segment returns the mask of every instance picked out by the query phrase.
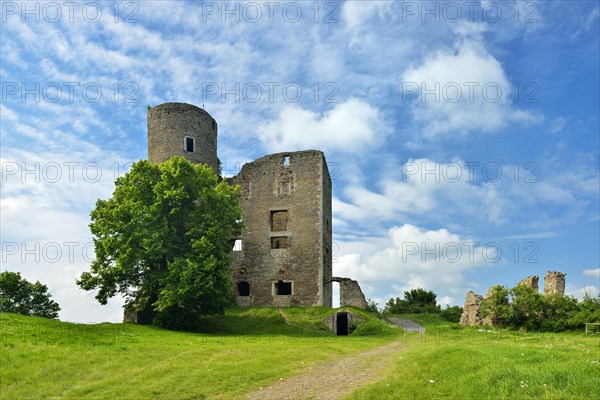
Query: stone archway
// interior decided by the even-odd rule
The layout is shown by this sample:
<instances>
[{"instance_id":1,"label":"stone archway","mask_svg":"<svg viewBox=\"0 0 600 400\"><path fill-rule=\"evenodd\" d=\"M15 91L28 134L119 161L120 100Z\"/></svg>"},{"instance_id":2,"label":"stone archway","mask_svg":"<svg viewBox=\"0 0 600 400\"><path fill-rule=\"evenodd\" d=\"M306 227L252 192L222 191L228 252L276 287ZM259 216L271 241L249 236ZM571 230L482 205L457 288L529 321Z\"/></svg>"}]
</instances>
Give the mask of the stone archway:
<instances>
[{"instance_id":1,"label":"stone archway","mask_svg":"<svg viewBox=\"0 0 600 400\"><path fill-rule=\"evenodd\" d=\"M368 304L364 295L357 281L349 278L337 277L333 277L324 283L327 284L332 284L332 282L339 282L340 307L351 306L366 309Z\"/></svg>"}]
</instances>

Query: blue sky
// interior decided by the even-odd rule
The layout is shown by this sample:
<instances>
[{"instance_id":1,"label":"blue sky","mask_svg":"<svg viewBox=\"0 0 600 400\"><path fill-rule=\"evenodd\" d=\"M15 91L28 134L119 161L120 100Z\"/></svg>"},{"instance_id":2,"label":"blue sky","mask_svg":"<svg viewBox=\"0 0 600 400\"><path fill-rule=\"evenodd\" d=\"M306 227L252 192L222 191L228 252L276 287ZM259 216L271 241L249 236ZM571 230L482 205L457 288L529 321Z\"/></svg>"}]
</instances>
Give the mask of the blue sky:
<instances>
[{"instance_id":1,"label":"blue sky","mask_svg":"<svg viewBox=\"0 0 600 400\"><path fill-rule=\"evenodd\" d=\"M115 176L122 175L130 163L147 157L146 106L175 100L202 106L219 122L219 156L228 175L234 174L244 163L271 152L310 149L324 150L333 178L334 274L358 279L368 297L381 302L417 286L436 291L441 304L462 304L469 289L482 294L493 284L512 286L525 276L556 270L566 272L569 295L600 294L599 210L599 25L600 7L598 1L440 2L197 2L175 1L72 3L3 1L0 50L2 177L1 208L2 270L21 271L26 278L46 283L63 309L60 319L83 322L121 320L120 298L103 307L73 283L93 258L88 222L96 199L110 197Z\"/></svg>"}]
</instances>

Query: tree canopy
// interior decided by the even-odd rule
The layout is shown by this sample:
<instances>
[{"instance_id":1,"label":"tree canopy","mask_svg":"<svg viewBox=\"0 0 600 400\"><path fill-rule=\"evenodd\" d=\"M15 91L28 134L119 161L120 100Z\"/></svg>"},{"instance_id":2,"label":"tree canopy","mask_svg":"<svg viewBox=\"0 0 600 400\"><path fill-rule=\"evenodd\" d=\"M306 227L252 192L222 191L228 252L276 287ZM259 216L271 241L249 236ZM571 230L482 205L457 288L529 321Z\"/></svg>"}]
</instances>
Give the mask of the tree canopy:
<instances>
[{"instance_id":1,"label":"tree canopy","mask_svg":"<svg viewBox=\"0 0 600 400\"><path fill-rule=\"evenodd\" d=\"M404 292L404 299L396 298L397 299L392 298L388 301L385 307L385 311L392 314L413 313L436 313L440 312L440 308L436 301L437 295L432 291L430 291L420 288L419 288Z\"/></svg>"},{"instance_id":2,"label":"tree canopy","mask_svg":"<svg viewBox=\"0 0 600 400\"><path fill-rule=\"evenodd\" d=\"M76 283L84 290L97 290L96 299L102 304L106 304L109 298L121 293L126 299L126 307L154 312L156 323L165 326L180 326L199 315L222 313L232 298L229 264L230 240L242 231L239 187L230 186L226 181L221 181L212 169L205 165L194 165L182 157L174 157L161 164L152 164L145 160L134 163L128 173L116 180L114 193L109 200L98 200L91 214L91 231L94 237L95 257L89 272L84 272Z\"/></svg>"},{"instance_id":3,"label":"tree canopy","mask_svg":"<svg viewBox=\"0 0 600 400\"><path fill-rule=\"evenodd\" d=\"M495 287L490 296L482 302L481 311L482 317L491 317L495 325L518 329L522 328L537 331L560 331L576 329L581 329L587 321L591 323L600 322L600 297L593 298L587 295L581 302L571 296L554 295L542 295L529 286L525 285L518 285L511 289L499 286Z\"/></svg>"},{"instance_id":4,"label":"tree canopy","mask_svg":"<svg viewBox=\"0 0 600 400\"><path fill-rule=\"evenodd\" d=\"M8 312L54 319L58 318L60 308L59 304L52 300L47 286L42 284L38 281L32 283L21 277L20 273L16 272L5 271L0 274L0 312Z\"/></svg>"}]
</instances>

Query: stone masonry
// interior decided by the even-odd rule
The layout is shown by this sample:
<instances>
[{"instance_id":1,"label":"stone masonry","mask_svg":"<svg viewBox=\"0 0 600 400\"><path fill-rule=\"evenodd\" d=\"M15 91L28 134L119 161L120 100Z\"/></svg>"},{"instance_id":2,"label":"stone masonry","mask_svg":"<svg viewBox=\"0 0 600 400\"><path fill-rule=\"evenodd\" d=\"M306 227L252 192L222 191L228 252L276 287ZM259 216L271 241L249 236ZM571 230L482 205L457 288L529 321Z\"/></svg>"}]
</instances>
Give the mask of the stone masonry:
<instances>
[{"instance_id":1,"label":"stone masonry","mask_svg":"<svg viewBox=\"0 0 600 400\"><path fill-rule=\"evenodd\" d=\"M245 229L239 238L232 254L232 276L238 306L288 306L293 305L308 306L319 305L332 306L330 281L332 271L331 232L331 181L323 152L314 150L267 155L244 165L238 175L229 179L230 183L240 185L242 193L241 205L243 210Z\"/></svg>"},{"instance_id":2,"label":"stone masonry","mask_svg":"<svg viewBox=\"0 0 600 400\"><path fill-rule=\"evenodd\" d=\"M366 309L368 304L364 295L357 281L349 278L334 277L330 279L330 282L339 282L340 288L340 307L351 306Z\"/></svg>"},{"instance_id":3,"label":"stone masonry","mask_svg":"<svg viewBox=\"0 0 600 400\"><path fill-rule=\"evenodd\" d=\"M240 237L232 238L231 274L237 305L242 306L332 306L332 190L330 176L324 154L316 149L267 155L244 165L236 176L227 179L230 184L239 184L241 189L244 229ZM161 163L174 156L183 156L193 163L205 163L220 174L220 164L217 154L217 123L204 109L185 103L166 103L148 109L148 160L153 163ZM341 306L350 305L363 308L368 305L357 282L347 278L335 278L340 284ZM128 315L129 321L136 318L132 315Z\"/></svg>"},{"instance_id":4,"label":"stone masonry","mask_svg":"<svg viewBox=\"0 0 600 400\"><path fill-rule=\"evenodd\" d=\"M564 296L565 286L566 273L554 271L548 271L544 278L544 295L555 295Z\"/></svg>"},{"instance_id":5,"label":"stone masonry","mask_svg":"<svg viewBox=\"0 0 600 400\"><path fill-rule=\"evenodd\" d=\"M535 275L531 275L517 283L517 287L519 285L525 285L531 287L537 293L539 289L538 284L539 280L539 276Z\"/></svg>"},{"instance_id":6,"label":"stone masonry","mask_svg":"<svg viewBox=\"0 0 600 400\"><path fill-rule=\"evenodd\" d=\"M485 297L470 291L467 294L463 309L463 314L461 315L460 324L469 326L476 325L494 325L494 316L492 315L485 318L481 318L481 305L482 301L488 298L492 295L494 289L501 286L496 285L489 288ZM566 273L554 271L549 271L544 278L544 295L549 295L556 294L564 296L565 281ZM536 275L532 275L520 281L517 285L526 285L532 287L537 293L539 289L538 287L539 277Z\"/></svg>"},{"instance_id":7,"label":"stone masonry","mask_svg":"<svg viewBox=\"0 0 600 400\"><path fill-rule=\"evenodd\" d=\"M460 319L460 325L480 325L481 323L480 307L483 300L483 296L477 294L472 291L469 291L466 298L463 309L463 312Z\"/></svg>"}]
</instances>

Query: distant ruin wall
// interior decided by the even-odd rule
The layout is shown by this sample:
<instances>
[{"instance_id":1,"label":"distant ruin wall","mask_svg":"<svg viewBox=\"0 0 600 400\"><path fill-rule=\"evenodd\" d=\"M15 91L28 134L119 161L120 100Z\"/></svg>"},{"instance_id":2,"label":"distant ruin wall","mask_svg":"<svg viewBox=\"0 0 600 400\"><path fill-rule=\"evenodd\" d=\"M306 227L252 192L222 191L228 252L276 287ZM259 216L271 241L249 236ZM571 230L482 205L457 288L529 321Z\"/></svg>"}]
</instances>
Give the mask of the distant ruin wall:
<instances>
[{"instance_id":1,"label":"distant ruin wall","mask_svg":"<svg viewBox=\"0 0 600 400\"><path fill-rule=\"evenodd\" d=\"M334 277L329 280L329 282L339 282L340 286L340 307L351 306L366 309L368 304L364 295L357 281L349 278Z\"/></svg>"},{"instance_id":2,"label":"distant ruin wall","mask_svg":"<svg viewBox=\"0 0 600 400\"><path fill-rule=\"evenodd\" d=\"M564 296L566 276L566 273L554 271L548 271L544 278L544 295L555 295Z\"/></svg>"},{"instance_id":3,"label":"distant ruin wall","mask_svg":"<svg viewBox=\"0 0 600 400\"><path fill-rule=\"evenodd\" d=\"M468 292L464 305L462 314L460 320L460 324L465 326L482 325L487 325L492 326L496 323L495 318L493 313L487 317L483 318L481 314L481 305L483 301L491 297L495 288L502 288L498 284L489 288L485 296L478 295L472 291ZM554 271L550 271L545 275L544 282L544 295L555 295L564 296L566 273ZM516 286L525 285L533 288L535 292L539 292L539 276L535 275L531 275L517 283Z\"/></svg>"},{"instance_id":4,"label":"distant ruin wall","mask_svg":"<svg viewBox=\"0 0 600 400\"><path fill-rule=\"evenodd\" d=\"M466 325L470 326L475 325L481 325L481 317L480 313L481 303L483 299L483 296L477 294L472 291L469 291L466 298L463 309L463 314L461 315L460 322L461 325Z\"/></svg>"},{"instance_id":5,"label":"distant ruin wall","mask_svg":"<svg viewBox=\"0 0 600 400\"><path fill-rule=\"evenodd\" d=\"M516 286L523 285L531 287L535 292L539 292L538 282L539 284L539 276L535 275L532 275L520 281Z\"/></svg>"}]
</instances>

